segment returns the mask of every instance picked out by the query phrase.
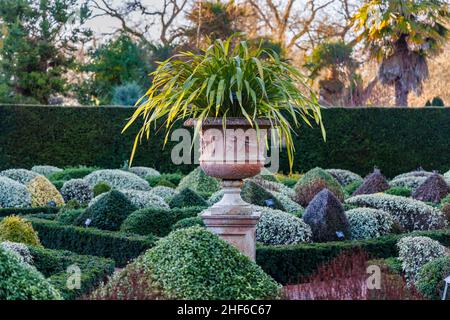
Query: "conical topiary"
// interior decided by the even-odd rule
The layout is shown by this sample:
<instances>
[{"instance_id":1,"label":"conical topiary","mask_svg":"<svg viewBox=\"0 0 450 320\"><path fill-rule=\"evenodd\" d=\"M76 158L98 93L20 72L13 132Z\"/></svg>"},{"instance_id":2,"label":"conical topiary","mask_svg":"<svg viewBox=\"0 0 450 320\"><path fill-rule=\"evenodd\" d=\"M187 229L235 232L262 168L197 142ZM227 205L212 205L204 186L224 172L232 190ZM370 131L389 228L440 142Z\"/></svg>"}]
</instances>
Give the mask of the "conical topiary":
<instances>
[{"instance_id":1,"label":"conical topiary","mask_svg":"<svg viewBox=\"0 0 450 320\"><path fill-rule=\"evenodd\" d=\"M330 174L324 170L320 168L314 168L306 173L297 183L295 186L295 196L294 200L303 206L307 206L314 197L321 191L326 188L333 193L340 201L344 201L344 192L341 186L337 180Z\"/></svg>"},{"instance_id":2,"label":"conical topiary","mask_svg":"<svg viewBox=\"0 0 450 320\"><path fill-rule=\"evenodd\" d=\"M315 196L306 209L302 219L312 228L312 237L314 242L322 242L349 239L350 235L350 227L343 206L333 193L327 189L324 189Z\"/></svg>"},{"instance_id":3,"label":"conical topiary","mask_svg":"<svg viewBox=\"0 0 450 320\"><path fill-rule=\"evenodd\" d=\"M77 225L93 227L101 229L114 231L119 230L122 223L131 213L137 210L137 209L124 194L116 190L111 191L101 195L99 199L92 204L89 208L75 220L75 224Z\"/></svg>"},{"instance_id":4,"label":"conical topiary","mask_svg":"<svg viewBox=\"0 0 450 320\"><path fill-rule=\"evenodd\" d=\"M450 194L450 187L447 183L442 176L436 173L426 179L424 183L419 186L412 195L413 198L419 200L426 202L430 202L439 203L446 195Z\"/></svg>"},{"instance_id":5,"label":"conical topiary","mask_svg":"<svg viewBox=\"0 0 450 320\"><path fill-rule=\"evenodd\" d=\"M267 207L280 210L285 211L285 209L281 203L274 195L263 188L254 182L249 180L246 180L242 188L241 192L241 196L243 200L251 204Z\"/></svg>"},{"instance_id":6,"label":"conical topiary","mask_svg":"<svg viewBox=\"0 0 450 320\"><path fill-rule=\"evenodd\" d=\"M207 207L208 205L206 201L199 195L194 191L189 188L183 188L179 193L175 195L169 203L170 208L177 208L192 207L196 206L201 207Z\"/></svg>"},{"instance_id":7,"label":"conical topiary","mask_svg":"<svg viewBox=\"0 0 450 320\"><path fill-rule=\"evenodd\" d=\"M220 184L218 180L205 174L201 167L197 167L197 168L188 174L187 176L183 177L178 185L177 189L180 190L188 188L198 193L208 193L211 195L220 189Z\"/></svg>"},{"instance_id":8,"label":"conical topiary","mask_svg":"<svg viewBox=\"0 0 450 320\"><path fill-rule=\"evenodd\" d=\"M384 175L382 175L381 171L378 169L374 169L373 173L365 177L364 181L360 187L352 194L353 196L357 195L368 194L372 194L382 192L390 188L390 186L387 180Z\"/></svg>"}]
</instances>

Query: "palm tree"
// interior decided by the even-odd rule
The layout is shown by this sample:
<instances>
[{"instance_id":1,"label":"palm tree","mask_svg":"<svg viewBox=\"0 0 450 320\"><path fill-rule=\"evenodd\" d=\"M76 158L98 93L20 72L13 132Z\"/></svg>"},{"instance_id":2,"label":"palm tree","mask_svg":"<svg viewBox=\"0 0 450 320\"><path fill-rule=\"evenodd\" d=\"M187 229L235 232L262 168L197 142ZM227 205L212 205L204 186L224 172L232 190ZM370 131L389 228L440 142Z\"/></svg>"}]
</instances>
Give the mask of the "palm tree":
<instances>
[{"instance_id":1,"label":"palm tree","mask_svg":"<svg viewBox=\"0 0 450 320\"><path fill-rule=\"evenodd\" d=\"M449 32L448 26L450 19L449 5L446 0L368 0L357 12L353 18L355 30L358 34L357 41L363 41L370 54L371 58L377 59L380 63L378 73L378 78L382 84L395 86L395 106L408 106L408 93L414 91L418 96L421 92L423 81L428 78L428 71L427 58L439 52L446 40Z\"/></svg>"}]
</instances>

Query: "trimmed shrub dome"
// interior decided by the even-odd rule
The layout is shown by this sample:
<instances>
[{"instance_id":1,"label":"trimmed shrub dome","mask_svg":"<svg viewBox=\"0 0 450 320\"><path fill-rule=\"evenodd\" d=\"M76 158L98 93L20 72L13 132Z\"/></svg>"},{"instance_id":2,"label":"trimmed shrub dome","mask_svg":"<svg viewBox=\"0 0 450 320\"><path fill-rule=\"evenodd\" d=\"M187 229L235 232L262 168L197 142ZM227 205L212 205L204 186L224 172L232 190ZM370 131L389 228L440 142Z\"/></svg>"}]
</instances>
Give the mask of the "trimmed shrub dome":
<instances>
[{"instance_id":1,"label":"trimmed shrub dome","mask_svg":"<svg viewBox=\"0 0 450 320\"><path fill-rule=\"evenodd\" d=\"M161 175L160 172L152 168L148 167L131 167L127 170L130 172L142 178L145 178L151 176L159 176Z\"/></svg>"},{"instance_id":2,"label":"trimmed shrub dome","mask_svg":"<svg viewBox=\"0 0 450 320\"><path fill-rule=\"evenodd\" d=\"M122 223L131 213L137 210L137 209L124 194L116 190L111 191L103 194L78 217L75 222L76 225L85 226L87 221L91 222L87 226L107 230L115 231L119 230Z\"/></svg>"},{"instance_id":3,"label":"trimmed shrub dome","mask_svg":"<svg viewBox=\"0 0 450 320\"><path fill-rule=\"evenodd\" d=\"M175 231L165 238L161 239L155 247L146 252L143 258L143 262L146 268L151 271L155 279L160 285L167 296L172 299L215 300L238 300L271 299L278 297L281 287L257 265L241 253L234 247L222 240L216 235L200 227L192 227Z\"/></svg>"},{"instance_id":4,"label":"trimmed shrub dome","mask_svg":"<svg viewBox=\"0 0 450 320\"><path fill-rule=\"evenodd\" d=\"M399 249L399 259L402 263L402 268L406 275L407 279L410 284L414 284L418 278L418 274L423 266L427 263L435 259L446 255L446 249L439 242L427 237L419 236L410 236L402 238L398 241L397 245Z\"/></svg>"},{"instance_id":5,"label":"trimmed shrub dome","mask_svg":"<svg viewBox=\"0 0 450 320\"><path fill-rule=\"evenodd\" d=\"M353 205L378 209L389 212L405 231L426 230L440 229L443 228L447 225L444 215L441 211L426 204L420 201L404 197L385 194L373 194L371 195L360 195L352 197L346 200L346 203Z\"/></svg>"},{"instance_id":6,"label":"trimmed shrub dome","mask_svg":"<svg viewBox=\"0 0 450 320\"><path fill-rule=\"evenodd\" d=\"M363 182L356 190L352 195L372 194L385 191L386 190L390 188L390 187L386 179L381 173L380 169L375 169L374 172L366 177Z\"/></svg>"},{"instance_id":7,"label":"trimmed shrub dome","mask_svg":"<svg viewBox=\"0 0 450 320\"><path fill-rule=\"evenodd\" d=\"M189 188L194 191L198 193L212 194L220 189L220 184L218 180L205 174L201 167L197 167L197 168L188 174L187 176L183 177L178 185L177 190L181 190L187 188Z\"/></svg>"},{"instance_id":8,"label":"trimmed shrub dome","mask_svg":"<svg viewBox=\"0 0 450 320\"><path fill-rule=\"evenodd\" d=\"M423 266L417 275L416 286L418 290L425 298L430 299L437 300L442 299L444 290L445 284L443 280L450 274L450 254L446 254L448 255L438 258L434 259ZM450 298L447 294L447 300L450 300Z\"/></svg>"},{"instance_id":9,"label":"trimmed shrub dome","mask_svg":"<svg viewBox=\"0 0 450 320\"><path fill-rule=\"evenodd\" d=\"M285 211L289 213L296 213L303 212L304 208L285 194L283 193L272 192L272 193L281 204Z\"/></svg>"},{"instance_id":10,"label":"trimmed shrub dome","mask_svg":"<svg viewBox=\"0 0 450 320\"><path fill-rule=\"evenodd\" d=\"M246 180L251 181L257 184L266 190L270 192L275 192L283 194L291 198L295 198L295 191L292 189L277 181L272 181L265 179L261 176L257 176Z\"/></svg>"},{"instance_id":11,"label":"trimmed shrub dome","mask_svg":"<svg viewBox=\"0 0 450 320\"><path fill-rule=\"evenodd\" d=\"M314 168L306 173L297 183L295 186L295 191L296 195L294 200L303 206L306 207L317 194L321 191L326 188L330 190L340 201L344 201L344 193L342 188L340 184L335 180L331 174L320 168Z\"/></svg>"},{"instance_id":12,"label":"trimmed shrub dome","mask_svg":"<svg viewBox=\"0 0 450 320\"><path fill-rule=\"evenodd\" d=\"M18 182L4 176L0 176L0 208L22 208L31 207L31 195L26 186Z\"/></svg>"},{"instance_id":13,"label":"trimmed shrub dome","mask_svg":"<svg viewBox=\"0 0 450 320\"><path fill-rule=\"evenodd\" d=\"M390 182L391 187L402 187L407 188L413 191L414 191L422 184L427 180L427 177L423 176L406 176L408 177L399 178L395 179Z\"/></svg>"},{"instance_id":14,"label":"trimmed shrub dome","mask_svg":"<svg viewBox=\"0 0 450 320\"><path fill-rule=\"evenodd\" d=\"M173 197L169 203L170 208L179 208L199 206L203 207L207 207L208 205L206 201L194 191L189 188L184 188L186 189L183 189L177 194Z\"/></svg>"},{"instance_id":15,"label":"trimmed shrub dome","mask_svg":"<svg viewBox=\"0 0 450 320\"><path fill-rule=\"evenodd\" d=\"M92 187L101 182L106 182L111 188L116 189L126 189L146 191L150 190L150 187L147 181L132 173L116 169L108 170L101 170L95 171L83 178Z\"/></svg>"},{"instance_id":16,"label":"trimmed shrub dome","mask_svg":"<svg viewBox=\"0 0 450 320\"><path fill-rule=\"evenodd\" d=\"M327 169L326 171L332 175L341 185L341 186L345 187L355 182L363 182L363 178L357 174L352 172L348 170L338 169Z\"/></svg>"},{"instance_id":17,"label":"trimmed shrub dome","mask_svg":"<svg viewBox=\"0 0 450 320\"><path fill-rule=\"evenodd\" d=\"M18 216L9 216L0 221L0 241L9 241L13 242L27 244L25 245L41 246L38 236L37 232L33 228L30 222L23 218Z\"/></svg>"},{"instance_id":18,"label":"trimmed shrub dome","mask_svg":"<svg viewBox=\"0 0 450 320\"><path fill-rule=\"evenodd\" d=\"M324 189L316 195L306 209L303 215L303 221L307 223L311 228L313 241L318 242L334 241L348 239L350 236L349 224L342 205L332 192L327 189Z\"/></svg>"},{"instance_id":19,"label":"trimmed shrub dome","mask_svg":"<svg viewBox=\"0 0 450 320\"><path fill-rule=\"evenodd\" d=\"M311 229L303 220L285 212L264 207L253 206L255 211L261 213L261 216L256 228L256 241L269 245L281 245L294 244L311 241L312 234Z\"/></svg>"},{"instance_id":20,"label":"trimmed shrub dome","mask_svg":"<svg viewBox=\"0 0 450 320\"><path fill-rule=\"evenodd\" d=\"M163 186L156 186L150 190L150 193L156 196L163 198L165 202L170 202L171 199L179 192L172 188Z\"/></svg>"},{"instance_id":21,"label":"trimmed shrub dome","mask_svg":"<svg viewBox=\"0 0 450 320\"><path fill-rule=\"evenodd\" d=\"M426 171L420 168L420 169L413 171L405 173L396 176L391 180L396 180L400 179L418 177L424 177L426 178L434 174L433 173L433 172Z\"/></svg>"},{"instance_id":22,"label":"trimmed shrub dome","mask_svg":"<svg viewBox=\"0 0 450 320\"><path fill-rule=\"evenodd\" d=\"M24 169L8 169L10 170L5 170L1 172L0 171L0 176L6 177L25 185L27 184L33 179L39 176L41 176L40 175L32 171Z\"/></svg>"},{"instance_id":23,"label":"trimmed shrub dome","mask_svg":"<svg viewBox=\"0 0 450 320\"><path fill-rule=\"evenodd\" d=\"M164 201L164 199L154 194L150 191L128 190L120 190L120 192L124 194L136 208L140 209L147 208L152 208L169 209L169 205Z\"/></svg>"},{"instance_id":24,"label":"trimmed shrub dome","mask_svg":"<svg viewBox=\"0 0 450 320\"><path fill-rule=\"evenodd\" d=\"M421 201L428 202L440 203L442 199L450 193L450 187L444 179L443 177L436 173L427 178L414 192L412 195L413 198Z\"/></svg>"},{"instance_id":25,"label":"trimmed shrub dome","mask_svg":"<svg viewBox=\"0 0 450 320\"><path fill-rule=\"evenodd\" d=\"M65 203L63 197L53 184L49 180L43 176L37 176L30 181L27 185L27 188L31 195L32 207L60 206L63 206Z\"/></svg>"},{"instance_id":26,"label":"trimmed shrub dome","mask_svg":"<svg viewBox=\"0 0 450 320\"><path fill-rule=\"evenodd\" d=\"M12 252L16 254L20 261L31 265L33 262L33 258L28 248L25 244L21 243L8 241L5 241L0 243L0 248L2 248L7 251Z\"/></svg>"},{"instance_id":27,"label":"trimmed shrub dome","mask_svg":"<svg viewBox=\"0 0 450 320\"><path fill-rule=\"evenodd\" d=\"M44 276L33 267L21 261L15 254L5 250L0 245L0 300L61 300L62 298L60 294L44 277Z\"/></svg>"},{"instance_id":28,"label":"trimmed shrub dome","mask_svg":"<svg viewBox=\"0 0 450 320\"><path fill-rule=\"evenodd\" d=\"M357 208L345 212L349 221L350 229L351 239L358 240L376 238L385 235L389 234L394 224L394 220L390 214L384 211L370 208Z\"/></svg>"},{"instance_id":29,"label":"trimmed shrub dome","mask_svg":"<svg viewBox=\"0 0 450 320\"><path fill-rule=\"evenodd\" d=\"M30 170L38 174L48 177L53 174L58 172L62 172L64 170L57 167L48 165L40 165L36 166L33 166Z\"/></svg>"},{"instance_id":30,"label":"trimmed shrub dome","mask_svg":"<svg viewBox=\"0 0 450 320\"><path fill-rule=\"evenodd\" d=\"M243 185L241 191L241 195L242 199L248 203L260 206L270 207L271 208L284 211L286 209L282 205L280 201L271 193L251 180L246 180Z\"/></svg>"},{"instance_id":31,"label":"trimmed shrub dome","mask_svg":"<svg viewBox=\"0 0 450 320\"><path fill-rule=\"evenodd\" d=\"M87 204L94 198L94 194L92 188L87 182L82 179L73 179L64 183L61 189L61 193L65 201L67 202L73 199L75 199L78 203L83 204Z\"/></svg>"}]
</instances>

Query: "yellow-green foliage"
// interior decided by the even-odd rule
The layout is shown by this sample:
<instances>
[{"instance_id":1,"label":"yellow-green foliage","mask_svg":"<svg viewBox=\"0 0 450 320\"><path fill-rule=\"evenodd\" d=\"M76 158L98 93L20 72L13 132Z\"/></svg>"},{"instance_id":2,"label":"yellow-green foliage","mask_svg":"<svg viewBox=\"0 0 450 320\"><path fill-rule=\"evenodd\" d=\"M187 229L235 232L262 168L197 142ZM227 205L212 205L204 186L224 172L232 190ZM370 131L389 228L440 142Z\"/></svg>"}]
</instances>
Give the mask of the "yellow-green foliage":
<instances>
[{"instance_id":1,"label":"yellow-green foliage","mask_svg":"<svg viewBox=\"0 0 450 320\"><path fill-rule=\"evenodd\" d=\"M63 198L59 192L55 187L48 179L43 176L39 176L34 178L28 183L27 188L31 194L32 200L32 207L43 207L48 206L50 202L54 202L56 206L62 206L65 204Z\"/></svg>"},{"instance_id":2,"label":"yellow-green foliage","mask_svg":"<svg viewBox=\"0 0 450 320\"><path fill-rule=\"evenodd\" d=\"M0 241L8 241L27 244L28 245L41 246L37 233L33 228L30 222L25 219L18 216L9 216L0 221Z\"/></svg>"}]
</instances>

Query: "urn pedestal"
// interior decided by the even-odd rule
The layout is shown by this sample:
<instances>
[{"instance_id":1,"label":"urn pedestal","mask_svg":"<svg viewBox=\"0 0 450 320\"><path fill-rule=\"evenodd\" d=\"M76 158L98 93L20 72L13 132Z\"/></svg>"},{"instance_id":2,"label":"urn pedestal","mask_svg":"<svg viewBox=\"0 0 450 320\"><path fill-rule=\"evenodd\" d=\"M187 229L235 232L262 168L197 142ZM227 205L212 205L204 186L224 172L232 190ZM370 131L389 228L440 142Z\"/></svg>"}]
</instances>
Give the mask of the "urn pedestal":
<instances>
[{"instance_id":1,"label":"urn pedestal","mask_svg":"<svg viewBox=\"0 0 450 320\"><path fill-rule=\"evenodd\" d=\"M240 195L243 179L259 174L264 165L266 145L267 129L271 127L271 123L266 120L256 120L252 125L246 119L238 118L227 118L224 126L221 118L208 118L202 121L200 132L200 166L207 175L221 179L224 195L222 199L203 213L202 218L207 228L214 233L237 248L251 259L255 261L256 249L256 226L260 216L258 212L253 212L251 205L245 202ZM187 126L195 126L198 122L194 119L186 121Z\"/></svg>"}]
</instances>

